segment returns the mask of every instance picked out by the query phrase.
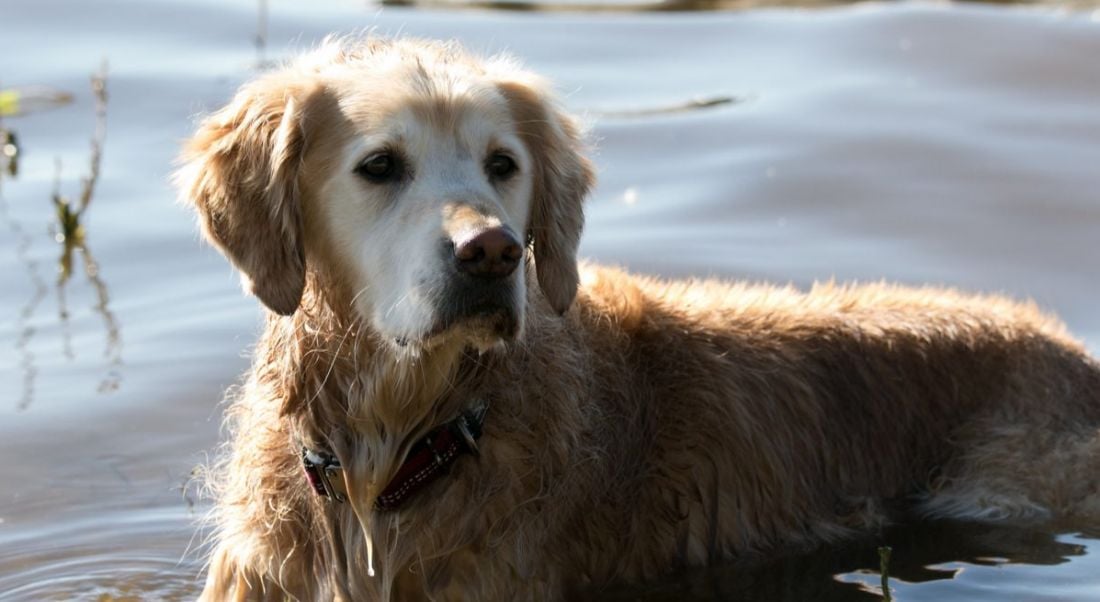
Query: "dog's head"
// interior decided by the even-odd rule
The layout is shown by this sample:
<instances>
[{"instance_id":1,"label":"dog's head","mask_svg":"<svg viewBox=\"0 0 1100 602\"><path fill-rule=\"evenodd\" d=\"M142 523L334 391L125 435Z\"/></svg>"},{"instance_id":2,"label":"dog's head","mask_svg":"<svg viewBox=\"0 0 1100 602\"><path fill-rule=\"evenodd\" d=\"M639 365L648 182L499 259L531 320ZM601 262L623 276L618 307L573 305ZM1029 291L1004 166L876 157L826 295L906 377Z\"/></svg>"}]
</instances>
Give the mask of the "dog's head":
<instances>
[{"instance_id":1,"label":"dog's head","mask_svg":"<svg viewBox=\"0 0 1100 602\"><path fill-rule=\"evenodd\" d=\"M205 236L241 271L244 285L272 311L287 316L297 311L311 269L333 288L324 295L345 287L349 305L377 332L392 341L422 343L458 333L479 345L512 338L522 329L529 253L545 300L559 313L569 308L577 288L576 252L583 223L581 203L593 180L576 123L556 107L543 82L506 59L476 60L453 45L404 40L328 43L285 68L245 85L228 106L208 117L188 145L178 177L186 198L197 208Z\"/></svg>"}]
</instances>

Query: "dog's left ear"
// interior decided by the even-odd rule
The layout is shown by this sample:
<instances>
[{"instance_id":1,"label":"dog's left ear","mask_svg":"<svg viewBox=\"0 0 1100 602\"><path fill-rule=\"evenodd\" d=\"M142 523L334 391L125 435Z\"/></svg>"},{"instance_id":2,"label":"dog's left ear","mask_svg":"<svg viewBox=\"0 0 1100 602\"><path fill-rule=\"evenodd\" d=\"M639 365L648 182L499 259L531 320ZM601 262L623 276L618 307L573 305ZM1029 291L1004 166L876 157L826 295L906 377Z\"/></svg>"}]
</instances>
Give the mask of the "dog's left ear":
<instances>
[{"instance_id":1,"label":"dog's left ear","mask_svg":"<svg viewBox=\"0 0 1100 602\"><path fill-rule=\"evenodd\" d=\"M584 222L582 203L595 181L593 166L583 153L584 147L580 127L573 118L555 106L552 96L545 85L532 76L520 73L497 84L510 105L517 130L534 162L534 184L531 215L528 225L528 234L532 240L536 271L540 287L553 308L563 314L573 302L578 284L577 253Z\"/></svg>"},{"instance_id":2,"label":"dog's left ear","mask_svg":"<svg viewBox=\"0 0 1100 602\"><path fill-rule=\"evenodd\" d=\"M241 271L243 285L273 311L282 315L292 315L299 305L305 284L305 257L302 233L302 211L298 187L298 169L305 143L302 115L313 91L277 73L244 86L229 105L204 120L182 154L183 166L175 176L183 196L198 210L204 236Z\"/></svg>"}]
</instances>

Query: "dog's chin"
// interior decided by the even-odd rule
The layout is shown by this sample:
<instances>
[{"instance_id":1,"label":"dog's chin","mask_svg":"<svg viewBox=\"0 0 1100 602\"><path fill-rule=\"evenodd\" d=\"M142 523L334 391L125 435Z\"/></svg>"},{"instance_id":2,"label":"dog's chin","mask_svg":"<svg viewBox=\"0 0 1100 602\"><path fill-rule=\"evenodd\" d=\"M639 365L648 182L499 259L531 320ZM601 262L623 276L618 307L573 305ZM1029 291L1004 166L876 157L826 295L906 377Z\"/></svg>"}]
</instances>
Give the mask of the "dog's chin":
<instances>
[{"instance_id":1,"label":"dog's chin","mask_svg":"<svg viewBox=\"0 0 1100 602\"><path fill-rule=\"evenodd\" d=\"M501 347L519 338L522 333L522 317L512 308L500 308L484 309L467 316L441 316L430 329L415 335L396 336L392 337L395 345L409 352L420 352L453 346L464 348L472 348L480 352L484 352Z\"/></svg>"},{"instance_id":2,"label":"dog's chin","mask_svg":"<svg viewBox=\"0 0 1100 602\"><path fill-rule=\"evenodd\" d=\"M497 347L503 346L519 337L522 329L522 322L514 311L503 309L481 314L459 320L449 329L454 332L454 336L480 352L485 352Z\"/></svg>"}]
</instances>

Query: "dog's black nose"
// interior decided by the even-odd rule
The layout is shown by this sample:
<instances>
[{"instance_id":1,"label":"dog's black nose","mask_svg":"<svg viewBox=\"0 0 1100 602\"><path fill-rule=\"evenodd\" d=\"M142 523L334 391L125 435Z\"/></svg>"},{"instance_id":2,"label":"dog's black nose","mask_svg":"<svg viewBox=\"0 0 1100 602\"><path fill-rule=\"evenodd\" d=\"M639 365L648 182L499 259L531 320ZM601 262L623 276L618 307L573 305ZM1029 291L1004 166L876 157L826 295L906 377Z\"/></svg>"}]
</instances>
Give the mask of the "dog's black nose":
<instances>
[{"instance_id":1,"label":"dog's black nose","mask_svg":"<svg viewBox=\"0 0 1100 602\"><path fill-rule=\"evenodd\" d=\"M505 227L492 227L471 231L454 241L454 258L459 271L475 276L493 278L500 278L510 275L523 257L523 247L511 230Z\"/></svg>"}]
</instances>

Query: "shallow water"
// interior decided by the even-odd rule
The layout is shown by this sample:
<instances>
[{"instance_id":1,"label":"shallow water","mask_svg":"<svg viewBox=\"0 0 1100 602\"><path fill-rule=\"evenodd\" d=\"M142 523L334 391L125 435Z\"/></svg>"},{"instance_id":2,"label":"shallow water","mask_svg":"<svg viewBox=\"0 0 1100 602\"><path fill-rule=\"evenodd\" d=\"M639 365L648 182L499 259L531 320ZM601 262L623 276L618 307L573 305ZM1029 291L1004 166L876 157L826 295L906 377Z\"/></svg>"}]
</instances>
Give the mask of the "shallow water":
<instances>
[{"instance_id":1,"label":"shallow water","mask_svg":"<svg viewBox=\"0 0 1100 602\"><path fill-rule=\"evenodd\" d=\"M191 472L218 443L221 393L243 371L260 315L219 256L199 243L190 214L176 205L166 175L196 113L218 107L259 63L311 45L330 32L375 27L381 32L458 38L479 51L509 50L557 82L571 108L591 118L602 184L590 200L583 256L665 275L714 275L806 284L818 279L929 282L1031 298L1062 317L1093 350L1100 349L1100 101L1100 14L1038 8L904 4L714 13L611 14L447 12L343 3L272 3L263 52L256 50L257 6L245 1L6 1L0 8L0 88L42 85L73 94L74 102L4 118L0 125L18 134L19 173L0 182L0 600L168 600L193 598L198 589L197 518L206 507L187 483ZM899 600L1100 599L1100 540L1069 532L937 524L895 529L875 538L758 568L728 567L692 572L640 590L608 593L625 599L844 600L877 597L878 544L892 545L891 584ZM57 266L64 249L50 233L56 157L61 159L60 192L78 197L96 121L87 78L108 60L108 126L100 178L84 221L89 268L76 248L72 275L61 283ZM662 111L694 99L733 99L698 111Z\"/></svg>"}]
</instances>

